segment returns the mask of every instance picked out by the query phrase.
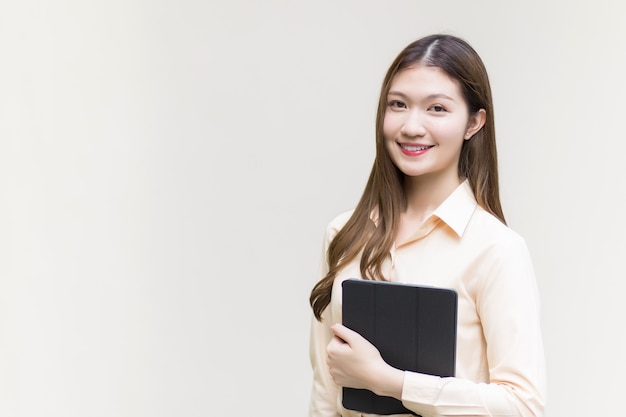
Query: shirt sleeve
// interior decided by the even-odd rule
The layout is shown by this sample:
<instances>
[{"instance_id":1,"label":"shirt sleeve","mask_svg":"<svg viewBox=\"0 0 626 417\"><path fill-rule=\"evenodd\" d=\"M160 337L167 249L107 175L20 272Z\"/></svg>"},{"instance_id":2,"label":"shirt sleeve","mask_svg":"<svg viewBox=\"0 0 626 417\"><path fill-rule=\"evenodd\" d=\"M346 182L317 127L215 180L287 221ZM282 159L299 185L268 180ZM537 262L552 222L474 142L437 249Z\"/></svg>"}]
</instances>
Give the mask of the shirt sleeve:
<instances>
[{"instance_id":1,"label":"shirt sleeve","mask_svg":"<svg viewBox=\"0 0 626 417\"><path fill-rule=\"evenodd\" d=\"M407 371L404 378L402 401L405 406L424 417L469 415L474 416L505 417L540 417L544 414L545 382L545 369L543 347L540 325L539 296L529 252L523 239L519 237L508 242L490 247L481 260L480 274L476 294L476 307L481 321L487 348L485 352L489 369L489 381L477 382L452 377L444 378Z\"/></svg>"},{"instance_id":2,"label":"shirt sleeve","mask_svg":"<svg viewBox=\"0 0 626 417\"><path fill-rule=\"evenodd\" d=\"M313 382L310 402L309 413L309 417L340 417L337 407L339 388L334 382L326 364L326 347L330 341L329 336L331 332L329 328L329 320L328 313L331 309L327 308L322 316L324 320L320 323L313 316L311 326L311 331L310 356L313 373Z\"/></svg>"},{"instance_id":3,"label":"shirt sleeve","mask_svg":"<svg viewBox=\"0 0 626 417\"><path fill-rule=\"evenodd\" d=\"M322 322L318 321L314 316L312 316L310 328L310 358L313 374L313 381L310 399L309 412L309 417L340 417L337 407L339 388L334 382L326 364L327 346L331 339L332 332L329 327L332 325L331 308L330 303L322 314ZM329 269L326 255L331 240L336 233L336 229L329 226L326 232L323 247L319 271L319 278L323 277L327 274Z\"/></svg>"}]
</instances>

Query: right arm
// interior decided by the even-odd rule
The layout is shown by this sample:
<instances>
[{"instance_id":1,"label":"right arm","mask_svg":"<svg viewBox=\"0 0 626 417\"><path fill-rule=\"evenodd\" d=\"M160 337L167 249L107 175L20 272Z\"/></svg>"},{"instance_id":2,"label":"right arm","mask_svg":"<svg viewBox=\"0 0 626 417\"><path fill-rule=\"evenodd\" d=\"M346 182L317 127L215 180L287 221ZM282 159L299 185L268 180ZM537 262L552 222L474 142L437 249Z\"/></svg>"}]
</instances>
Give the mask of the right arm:
<instances>
[{"instance_id":1,"label":"right arm","mask_svg":"<svg viewBox=\"0 0 626 417\"><path fill-rule=\"evenodd\" d=\"M310 329L310 358L313 374L313 381L310 400L309 417L340 417L338 407L339 391L340 387L335 383L329 371L327 363L327 347L334 336L330 328L336 319L332 317L332 303L326 307L322 314L322 320L318 321L312 314ZM333 238L349 218L352 212L347 211L334 218L327 227L324 239L319 270L319 279L325 277L329 271L329 266L327 260L328 249Z\"/></svg>"},{"instance_id":2,"label":"right arm","mask_svg":"<svg viewBox=\"0 0 626 417\"><path fill-rule=\"evenodd\" d=\"M310 345L310 359L313 372L313 382L310 401L309 412L309 417L339 417L337 406L339 388L334 382L332 377L329 372L328 367L326 362L327 352L326 348L331 339L330 323L330 307L327 307L322 316L323 320L321 323L313 317L311 322Z\"/></svg>"}]
</instances>

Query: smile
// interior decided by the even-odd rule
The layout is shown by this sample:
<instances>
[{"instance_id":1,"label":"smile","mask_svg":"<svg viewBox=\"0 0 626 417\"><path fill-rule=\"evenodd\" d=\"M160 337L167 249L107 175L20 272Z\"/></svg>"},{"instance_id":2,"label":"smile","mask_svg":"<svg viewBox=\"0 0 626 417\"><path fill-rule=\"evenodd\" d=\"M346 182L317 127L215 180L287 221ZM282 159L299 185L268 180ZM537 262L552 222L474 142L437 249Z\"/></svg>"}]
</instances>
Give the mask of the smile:
<instances>
[{"instance_id":1,"label":"smile","mask_svg":"<svg viewBox=\"0 0 626 417\"><path fill-rule=\"evenodd\" d=\"M423 145L412 145L400 144L401 147L406 150L410 152L416 152L425 150L434 147L434 145L427 146Z\"/></svg>"}]
</instances>

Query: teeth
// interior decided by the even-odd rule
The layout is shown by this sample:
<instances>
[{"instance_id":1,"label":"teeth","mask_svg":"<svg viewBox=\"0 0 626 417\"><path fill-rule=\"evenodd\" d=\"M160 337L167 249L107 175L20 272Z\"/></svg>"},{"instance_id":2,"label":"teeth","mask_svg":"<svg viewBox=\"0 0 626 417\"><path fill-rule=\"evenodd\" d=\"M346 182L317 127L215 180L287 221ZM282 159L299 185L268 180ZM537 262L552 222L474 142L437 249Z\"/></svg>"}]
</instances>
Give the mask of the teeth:
<instances>
[{"instance_id":1,"label":"teeth","mask_svg":"<svg viewBox=\"0 0 626 417\"><path fill-rule=\"evenodd\" d=\"M403 148L409 151L418 151L427 149L431 147L432 146L417 146L405 145L401 145Z\"/></svg>"}]
</instances>

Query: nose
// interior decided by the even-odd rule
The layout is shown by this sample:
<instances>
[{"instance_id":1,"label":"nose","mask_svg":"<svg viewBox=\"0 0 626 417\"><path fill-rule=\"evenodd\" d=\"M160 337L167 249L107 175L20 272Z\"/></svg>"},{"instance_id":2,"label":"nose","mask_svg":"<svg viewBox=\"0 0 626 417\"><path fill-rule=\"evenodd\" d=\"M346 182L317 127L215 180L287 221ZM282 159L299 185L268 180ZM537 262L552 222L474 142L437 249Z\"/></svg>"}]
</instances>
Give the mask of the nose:
<instances>
[{"instance_id":1,"label":"nose","mask_svg":"<svg viewBox=\"0 0 626 417\"><path fill-rule=\"evenodd\" d=\"M406 113L406 117L403 124L401 129L401 133L409 137L417 137L425 135L426 132L423 121L423 116L418 110L414 110Z\"/></svg>"}]
</instances>

